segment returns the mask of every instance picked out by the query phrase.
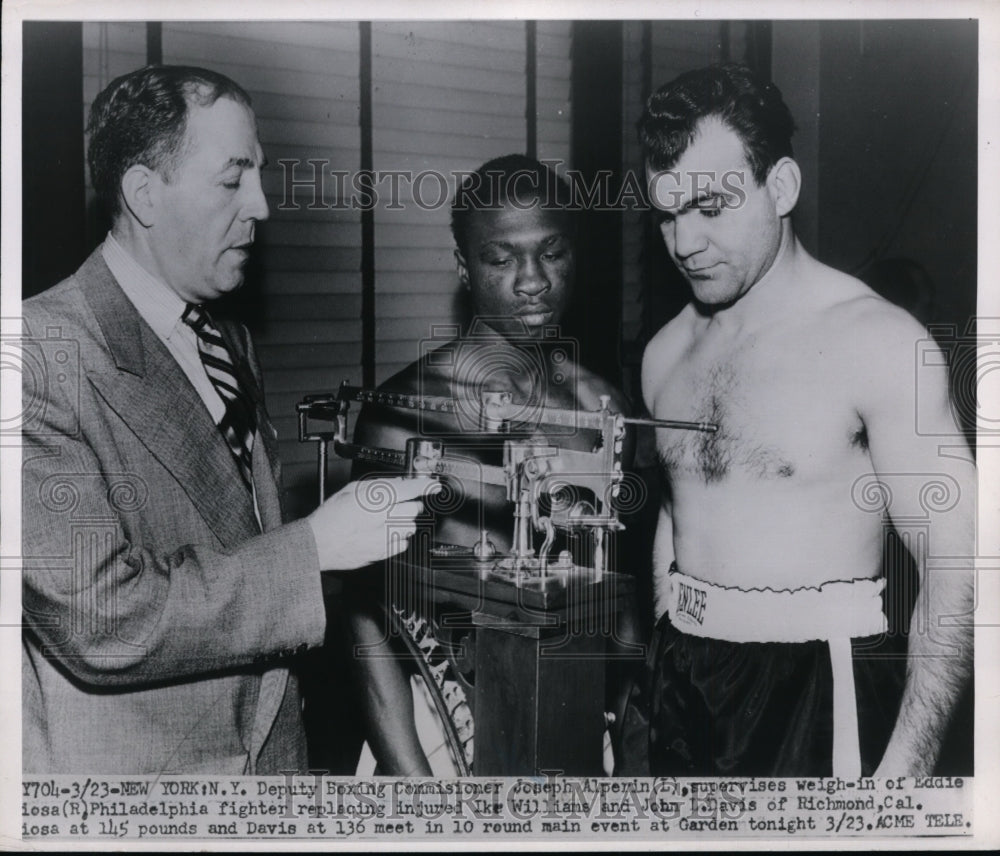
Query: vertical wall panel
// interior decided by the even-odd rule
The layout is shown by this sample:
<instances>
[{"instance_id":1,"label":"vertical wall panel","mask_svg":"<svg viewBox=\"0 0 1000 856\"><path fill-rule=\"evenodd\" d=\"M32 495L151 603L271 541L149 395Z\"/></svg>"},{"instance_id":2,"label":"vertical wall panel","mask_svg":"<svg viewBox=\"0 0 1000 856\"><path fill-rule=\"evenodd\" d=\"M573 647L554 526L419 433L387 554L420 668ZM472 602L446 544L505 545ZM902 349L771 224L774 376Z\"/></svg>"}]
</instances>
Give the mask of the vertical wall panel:
<instances>
[{"instance_id":1,"label":"vertical wall panel","mask_svg":"<svg viewBox=\"0 0 1000 856\"><path fill-rule=\"evenodd\" d=\"M570 95L571 52L571 23L567 21L540 21L537 25L536 47L537 51L537 156L544 160L552 159L561 161L568 169L570 160L572 111Z\"/></svg>"},{"instance_id":2,"label":"vertical wall panel","mask_svg":"<svg viewBox=\"0 0 1000 856\"><path fill-rule=\"evenodd\" d=\"M652 83L654 90L682 72L720 61L722 54L721 21L684 20L680 21L652 21Z\"/></svg>"},{"instance_id":3,"label":"vertical wall panel","mask_svg":"<svg viewBox=\"0 0 1000 856\"><path fill-rule=\"evenodd\" d=\"M624 23L623 169L642 171L641 152L634 129L643 109L643 69L640 61L644 28L649 27L651 87L653 91L684 71L705 66L723 60L722 22L689 20L679 21L662 21ZM647 236L642 215L632 212L622 214L623 243L622 334L627 386L634 387L644 340L644 327L652 322L654 329L666 322L669 317L651 319L650 315L660 315L664 307L680 307L675 295L659 295L668 299L662 301L648 300L648 290L673 288L671 281L645 283L644 268L645 254L659 252L657 247L649 247L646 240L658 240L658 235ZM737 49L744 45L743 28L737 28Z\"/></svg>"},{"instance_id":4,"label":"vertical wall panel","mask_svg":"<svg viewBox=\"0 0 1000 856\"><path fill-rule=\"evenodd\" d=\"M622 271L622 317L623 361L626 374L641 359L640 340L643 328L642 281L643 265L642 256L645 219L641 211L627 211L622 213L623 266ZM636 127L643 110L646 84L645 77L647 70L643 62L643 41L648 23L639 21L626 21L623 30L623 171L627 174L630 170L644 180L644 167ZM626 387L635 387L635 379L626 375ZM638 345L630 349L629 344Z\"/></svg>"},{"instance_id":5,"label":"vertical wall panel","mask_svg":"<svg viewBox=\"0 0 1000 856\"><path fill-rule=\"evenodd\" d=\"M84 126L87 121L91 104L98 93L116 77L143 66L146 61L146 28L144 23L84 22L83 27L83 46ZM88 171L86 177L87 199L89 205L93 203L94 195Z\"/></svg>"},{"instance_id":6,"label":"vertical wall panel","mask_svg":"<svg viewBox=\"0 0 1000 856\"><path fill-rule=\"evenodd\" d=\"M462 314L449 222L457 170L471 171L490 158L525 149L525 29L521 22L456 22L388 23L373 23L373 149L375 171L399 170L405 174L398 181L398 198L390 199L390 181L382 182L383 196L375 212L376 288L376 375L380 383L421 355L422 342L431 342L432 326L459 322Z\"/></svg>"},{"instance_id":7,"label":"vertical wall panel","mask_svg":"<svg viewBox=\"0 0 1000 856\"><path fill-rule=\"evenodd\" d=\"M19 136L22 149L20 211L21 289L24 299L37 294L73 273L90 248L85 229L86 192L84 182L83 118L79 111L83 95L83 34L80 22L44 21L25 21L21 35L23 52L22 66L20 126L12 129L11 139Z\"/></svg>"}]
</instances>

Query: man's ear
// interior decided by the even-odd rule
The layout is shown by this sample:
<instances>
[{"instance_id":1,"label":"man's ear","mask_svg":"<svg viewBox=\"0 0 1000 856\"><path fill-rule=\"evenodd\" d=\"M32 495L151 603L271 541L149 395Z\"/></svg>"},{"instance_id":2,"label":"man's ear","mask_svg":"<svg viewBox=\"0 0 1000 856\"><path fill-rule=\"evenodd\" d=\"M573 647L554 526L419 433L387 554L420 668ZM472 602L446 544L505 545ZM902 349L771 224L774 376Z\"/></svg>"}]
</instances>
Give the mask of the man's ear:
<instances>
[{"instance_id":1,"label":"man's ear","mask_svg":"<svg viewBox=\"0 0 1000 856\"><path fill-rule=\"evenodd\" d=\"M125 173L121 182L121 194L125 206L132 215L142 226L147 228L153 225L156 213L158 190L162 179L145 165L137 164L130 167Z\"/></svg>"},{"instance_id":2,"label":"man's ear","mask_svg":"<svg viewBox=\"0 0 1000 856\"><path fill-rule=\"evenodd\" d=\"M796 162L791 157L784 157L771 167L767 179L767 184L779 218L790 214L796 205L801 187L801 172Z\"/></svg>"},{"instance_id":3,"label":"man's ear","mask_svg":"<svg viewBox=\"0 0 1000 856\"><path fill-rule=\"evenodd\" d=\"M470 283L468 267L461 250L455 248L454 253L460 282L463 288L470 289Z\"/></svg>"}]
</instances>

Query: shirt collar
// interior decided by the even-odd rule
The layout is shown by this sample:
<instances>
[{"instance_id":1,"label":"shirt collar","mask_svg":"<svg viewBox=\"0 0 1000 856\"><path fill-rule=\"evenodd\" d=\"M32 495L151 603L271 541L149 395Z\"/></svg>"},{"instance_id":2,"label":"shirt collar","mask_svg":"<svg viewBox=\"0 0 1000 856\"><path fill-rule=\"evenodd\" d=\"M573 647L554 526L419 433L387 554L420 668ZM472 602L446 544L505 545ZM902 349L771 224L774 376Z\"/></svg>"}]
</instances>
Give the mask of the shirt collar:
<instances>
[{"instance_id":1,"label":"shirt collar","mask_svg":"<svg viewBox=\"0 0 1000 856\"><path fill-rule=\"evenodd\" d=\"M166 283L143 268L109 231L102 247L102 255L111 272L139 313L161 339L169 340L177 327L187 305Z\"/></svg>"}]
</instances>

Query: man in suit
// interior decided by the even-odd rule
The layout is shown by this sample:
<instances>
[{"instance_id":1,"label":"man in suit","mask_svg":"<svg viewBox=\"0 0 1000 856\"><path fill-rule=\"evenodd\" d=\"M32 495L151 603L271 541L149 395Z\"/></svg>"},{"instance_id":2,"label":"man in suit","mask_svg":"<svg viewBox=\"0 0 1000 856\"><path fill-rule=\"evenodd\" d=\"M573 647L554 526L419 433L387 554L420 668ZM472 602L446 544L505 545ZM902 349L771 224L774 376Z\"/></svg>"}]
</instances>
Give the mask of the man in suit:
<instances>
[{"instance_id":1,"label":"man in suit","mask_svg":"<svg viewBox=\"0 0 1000 856\"><path fill-rule=\"evenodd\" d=\"M71 278L25 303L25 398L23 488L23 767L29 773L160 773L267 774L306 766L305 749L293 655L323 642L325 627L320 571L359 568L405 548L428 481L387 481L380 496L346 487L304 520L282 526L276 435L264 409L259 369L248 333L241 327L214 321L204 304L241 286L256 223L269 215L259 176L264 160L248 95L233 81L204 69L154 65L114 80L96 99L91 112L89 158L94 187L113 217L110 235Z\"/></svg>"}]
</instances>

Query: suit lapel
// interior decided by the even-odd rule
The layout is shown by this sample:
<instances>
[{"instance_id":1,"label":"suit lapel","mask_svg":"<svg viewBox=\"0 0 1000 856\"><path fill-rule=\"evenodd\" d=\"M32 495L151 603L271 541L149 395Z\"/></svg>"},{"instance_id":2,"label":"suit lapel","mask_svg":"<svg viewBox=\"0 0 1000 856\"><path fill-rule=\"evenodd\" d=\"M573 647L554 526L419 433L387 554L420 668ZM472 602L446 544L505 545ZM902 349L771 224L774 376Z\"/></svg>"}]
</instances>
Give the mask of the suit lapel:
<instances>
[{"instance_id":1,"label":"suit lapel","mask_svg":"<svg viewBox=\"0 0 1000 856\"><path fill-rule=\"evenodd\" d=\"M83 291L103 332L115 365L104 372L90 372L90 379L106 403L120 416L152 455L174 476L193 504L224 545L233 546L256 533L252 500L240 477L235 461L203 402L178 364L114 280L98 250L90 257L78 274L85 284Z\"/></svg>"}]
</instances>

